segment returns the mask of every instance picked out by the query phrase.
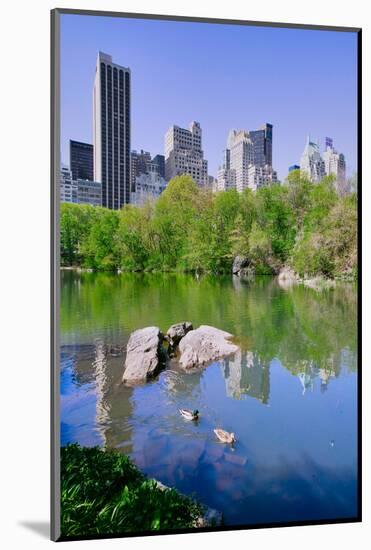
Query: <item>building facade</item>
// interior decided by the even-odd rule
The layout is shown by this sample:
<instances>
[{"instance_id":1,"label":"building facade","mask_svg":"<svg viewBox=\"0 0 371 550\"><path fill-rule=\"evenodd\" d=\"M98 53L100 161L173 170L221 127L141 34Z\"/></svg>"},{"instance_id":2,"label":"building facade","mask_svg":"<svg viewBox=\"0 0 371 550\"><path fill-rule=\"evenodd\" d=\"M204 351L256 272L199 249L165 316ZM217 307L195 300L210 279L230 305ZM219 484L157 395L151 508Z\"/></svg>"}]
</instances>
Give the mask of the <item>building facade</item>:
<instances>
[{"instance_id":1,"label":"building facade","mask_svg":"<svg viewBox=\"0 0 371 550\"><path fill-rule=\"evenodd\" d=\"M249 131L249 135L251 140L253 144L254 155L253 164L259 167L272 166L273 133L273 128L272 124L266 123L260 128L261 129Z\"/></svg>"},{"instance_id":2,"label":"building facade","mask_svg":"<svg viewBox=\"0 0 371 550\"><path fill-rule=\"evenodd\" d=\"M94 206L101 206L102 202L102 186L100 182L91 181L89 180L80 179L76 180L77 192L77 202L80 204L88 204Z\"/></svg>"},{"instance_id":3,"label":"building facade","mask_svg":"<svg viewBox=\"0 0 371 550\"><path fill-rule=\"evenodd\" d=\"M130 69L113 63L110 55L99 52L97 60L93 94L94 175L94 180L102 184L102 206L113 209L119 209L124 205L130 202L131 172L130 162L131 140L131 76Z\"/></svg>"},{"instance_id":4,"label":"building facade","mask_svg":"<svg viewBox=\"0 0 371 550\"><path fill-rule=\"evenodd\" d=\"M323 159L320 153L318 144L310 140L310 138L308 135L304 151L301 157L300 164L300 170L306 173L310 180L314 183L320 182L325 175L325 164Z\"/></svg>"},{"instance_id":5,"label":"building facade","mask_svg":"<svg viewBox=\"0 0 371 550\"><path fill-rule=\"evenodd\" d=\"M60 201L70 203L78 203L77 192L77 184L73 181L72 177L72 173L67 166L62 165L60 172Z\"/></svg>"},{"instance_id":6,"label":"building facade","mask_svg":"<svg viewBox=\"0 0 371 550\"><path fill-rule=\"evenodd\" d=\"M142 174L148 174L148 165L151 161L151 157L150 153L142 150L139 152L133 150L130 155L131 169L131 191L134 192L135 190L136 178Z\"/></svg>"},{"instance_id":7,"label":"building facade","mask_svg":"<svg viewBox=\"0 0 371 550\"><path fill-rule=\"evenodd\" d=\"M151 171L151 172L140 174L136 179L135 191L131 193L131 203L137 206L142 206L149 201L153 202L158 198L165 189L167 184L166 180L162 177L155 171Z\"/></svg>"},{"instance_id":8,"label":"building facade","mask_svg":"<svg viewBox=\"0 0 371 550\"><path fill-rule=\"evenodd\" d=\"M156 167L156 171L159 175L161 177L165 179L165 156L163 155L157 154L152 160L153 165Z\"/></svg>"},{"instance_id":9,"label":"building facade","mask_svg":"<svg viewBox=\"0 0 371 550\"><path fill-rule=\"evenodd\" d=\"M189 174L199 186L204 186L208 184L208 167L207 160L204 159L204 154L202 148L202 131L199 123L194 121L189 125L189 129L185 129L174 125L168 129L165 135L165 179L168 181L178 175L185 174Z\"/></svg>"},{"instance_id":10,"label":"building facade","mask_svg":"<svg viewBox=\"0 0 371 550\"><path fill-rule=\"evenodd\" d=\"M272 168L272 167L267 165L263 166L258 166L251 164L248 168L248 187L254 191L255 191L261 187L277 183L277 173Z\"/></svg>"},{"instance_id":11,"label":"building facade","mask_svg":"<svg viewBox=\"0 0 371 550\"><path fill-rule=\"evenodd\" d=\"M94 180L94 170L93 149L93 145L91 144L70 140L70 167L72 174L73 180L83 179L84 180Z\"/></svg>"},{"instance_id":12,"label":"building facade","mask_svg":"<svg viewBox=\"0 0 371 550\"><path fill-rule=\"evenodd\" d=\"M230 149L226 148L223 153L223 162L221 166L220 166L218 170L217 184L216 191L226 191L230 189L236 189L236 174L235 170L231 169L230 162Z\"/></svg>"},{"instance_id":13,"label":"building facade","mask_svg":"<svg viewBox=\"0 0 371 550\"><path fill-rule=\"evenodd\" d=\"M346 166L345 157L342 153L338 153L333 146L333 140L330 138L326 138L326 148L323 154L323 157L326 175L333 175L335 178L335 182L338 188L343 189L346 184Z\"/></svg>"},{"instance_id":14,"label":"building facade","mask_svg":"<svg viewBox=\"0 0 371 550\"><path fill-rule=\"evenodd\" d=\"M143 174L147 174L152 173L158 174L161 178L165 179L165 157L162 155L156 155L153 159L150 153L142 150L138 152L134 150L131 153L131 191L135 193L136 187L136 181L139 176Z\"/></svg>"},{"instance_id":15,"label":"building facade","mask_svg":"<svg viewBox=\"0 0 371 550\"><path fill-rule=\"evenodd\" d=\"M266 185L277 181L277 174L272 167L273 137L273 126L266 122L260 129L251 131L243 130L230 130L227 140L227 148L223 154L223 162L218 171L218 190L227 190L233 188L240 192L247 188L255 190L262 185Z\"/></svg>"},{"instance_id":16,"label":"building facade","mask_svg":"<svg viewBox=\"0 0 371 550\"><path fill-rule=\"evenodd\" d=\"M230 171L235 179L235 186L238 192L241 192L248 187L248 171L249 165L253 164L254 160L254 146L249 134L249 132L242 130L233 130L229 132L228 141L228 149L230 153Z\"/></svg>"}]
</instances>

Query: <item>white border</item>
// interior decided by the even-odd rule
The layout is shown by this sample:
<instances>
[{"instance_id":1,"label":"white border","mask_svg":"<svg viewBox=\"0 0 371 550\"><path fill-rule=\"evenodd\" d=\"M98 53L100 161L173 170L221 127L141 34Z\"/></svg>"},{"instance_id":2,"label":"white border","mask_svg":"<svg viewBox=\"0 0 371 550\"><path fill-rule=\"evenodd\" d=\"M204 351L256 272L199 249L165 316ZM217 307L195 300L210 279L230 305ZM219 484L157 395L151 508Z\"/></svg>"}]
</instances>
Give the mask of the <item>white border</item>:
<instances>
[{"instance_id":1,"label":"white border","mask_svg":"<svg viewBox=\"0 0 371 550\"><path fill-rule=\"evenodd\" d=\"M0 38L2 42L1 131L2 171L0 210L2 245L2 262L1 279L3 323L2 386L1 410L2 428L1 471L3 475L1 504L2 510L2 526L1 538L5 548L39 548L49 544L46 525L49 520L49 376L49 233L50 175L49 152L49 61L50 11L53 7L136 12L296 23L363 27L363 76L364 120L371 120L369 102L365 99L371 97L368 53L371 49L366 2L359 0L348 2L332 0L301 3L287 0L267 0L263 4L232 0L218 5L210 0L202 2L156 1L89 0L52 2L48 0L34 2L22 1L2 5L2 27ZM361 548L366 547L365 541L370 537L370 478L367 465L370 438L366 431L363 438L364 454L364 524L355 524L216 533L164 537L78 542L67 543L73 546L87 544L97 548L124 544L130 548L150 546L152 550L171 548L175 541L182 550L189 546L239 544L257 545L261 548L323 548L332 543L338 550L352 546ZM371 179L367 153L370 149L367 125L364 121L363 154L363 202L364 336L363 383L364 393L369 386L370 338L368 334L371 291L370 259L367 255L367 246L370 241L370 217L366 211L371 202ZM371 418L368 394L364 395L364 419Z\"/></svg>"}]
</instances>

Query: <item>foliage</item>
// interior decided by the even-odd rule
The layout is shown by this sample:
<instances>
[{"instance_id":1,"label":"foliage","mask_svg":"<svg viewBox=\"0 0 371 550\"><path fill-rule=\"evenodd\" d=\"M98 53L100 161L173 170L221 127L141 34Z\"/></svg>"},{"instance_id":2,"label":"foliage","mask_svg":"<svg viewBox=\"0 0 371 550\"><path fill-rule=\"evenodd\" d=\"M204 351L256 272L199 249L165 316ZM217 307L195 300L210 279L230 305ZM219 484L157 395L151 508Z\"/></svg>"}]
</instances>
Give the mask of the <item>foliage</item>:
<instances>
[{"instance_id":1,"label":"foliage","mask_svg":"<svg viewBox=\"0 0 371 550\"><path fill-rule=\"evenodd\" d=\"M254 193L247 188L241 195L234 190L212 193L210 189L198 187L188 175L177 176L171 181L156 203L149 203L142 207L127 205L120 212L83 205L61 204L61 265L88 267L97 270L157 271L190 271L214 273L230 272L234 257L239 254L248 258L250 266L258 273L275 273L284 265L289 265L302 275L322 275L330 277L355 274L357 269L356 243L357 239L357 194L337 194L332 177L326 177L318 184L312 184L302 172L295 170L290 173L285 183L262 187Z\"/></svg>"},{"instance_id":2,"label":"foliage","mask_svg":"<svg viewBox=\"0 0 371 550\"><path fill-rule=\"evenodd\" d=\"M128 457L116 451L84 447L74 444L61 448L61 526L62 536L67 537L134 532L156 530L168 530L192 527L195 521L203 512L202 506L173 489L160 489L154 480L150 480L140 473Z\"/></svg>"}]
</instances>

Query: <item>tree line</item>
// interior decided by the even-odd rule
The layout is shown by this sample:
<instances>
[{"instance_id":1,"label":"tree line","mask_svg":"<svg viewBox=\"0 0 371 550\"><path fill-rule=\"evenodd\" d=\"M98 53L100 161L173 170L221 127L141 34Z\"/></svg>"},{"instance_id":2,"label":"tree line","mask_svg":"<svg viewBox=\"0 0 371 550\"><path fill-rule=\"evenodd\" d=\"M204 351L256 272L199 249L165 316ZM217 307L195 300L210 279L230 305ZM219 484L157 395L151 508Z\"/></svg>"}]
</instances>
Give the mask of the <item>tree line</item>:
<instances>
[{"instance_id":1,"label":"tree line","mask_svg":"<svg viewBox=\"0 0 371 550\"><path fill-rule=\"evenodd\" d=\"M258 274L275 274L283 266L290 266L301 276L355 276L357 271L357 194L353 193L343 196L337 194L332 177L326 177L318 184L312 184L302 172L295 170L289 174L283 185L277 184L263 187L254 192L249 189L240 194L233 190L214 193L209 189L198 187L189 175L174 177L156 202L148 202L144 207L126 205L119 211L85 205L61 203L61 266L78 266L100 270L155 271L190 271L214 273L230 272L236 255L246 257L252 271Z\"/></svg>"}]
</instances>

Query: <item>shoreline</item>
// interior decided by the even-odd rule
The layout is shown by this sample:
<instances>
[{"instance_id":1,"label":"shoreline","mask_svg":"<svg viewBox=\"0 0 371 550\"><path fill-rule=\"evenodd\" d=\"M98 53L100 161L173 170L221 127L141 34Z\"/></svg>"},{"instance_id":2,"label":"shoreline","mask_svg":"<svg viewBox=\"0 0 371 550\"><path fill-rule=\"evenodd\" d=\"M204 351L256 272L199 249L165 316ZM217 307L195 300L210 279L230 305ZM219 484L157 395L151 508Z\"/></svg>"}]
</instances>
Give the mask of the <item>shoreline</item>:
<instances>
[{"instance_id":1,"label":"shoreline","mask_svg":"<svg viewBox=\"0 0 371 550\"><path fill-rule=\"evenodd\" d=\"M114 274L118 275L123 274L170 274L204 276L204 275L217 277L230 275L231 278L236 277L242 280L253 280L259 277L279 278L279 273L264 273L245 275L238 275L234 274L230 271L222 271L215 273L209 271L181 270L132 270L110 269L99 269L87 268L79 266L60 266L60 271L70 271L80 273L99 273ZM310 288L317 288L322 285L327 288L334 285L338 282L355 283L358 279L357 275L340 274L332 278L326 277L323 275L316 275L308 277L299 277L297 274L295 279L286 279L285 281L289 287L293 284L302 284Z\"/></svg>"}]
</instances>

